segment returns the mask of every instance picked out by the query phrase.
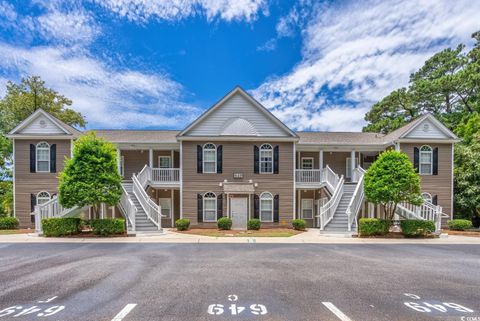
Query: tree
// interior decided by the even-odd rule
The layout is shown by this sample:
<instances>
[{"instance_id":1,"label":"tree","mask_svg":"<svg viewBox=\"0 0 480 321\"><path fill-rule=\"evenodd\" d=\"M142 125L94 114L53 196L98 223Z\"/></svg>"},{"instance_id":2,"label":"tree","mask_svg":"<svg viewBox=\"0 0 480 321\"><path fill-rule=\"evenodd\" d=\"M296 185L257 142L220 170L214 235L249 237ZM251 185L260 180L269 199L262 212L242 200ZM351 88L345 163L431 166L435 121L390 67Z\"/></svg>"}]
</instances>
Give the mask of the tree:
<instances>
[{"instance_id":1,"label":"tree","mask_svg":"<svg viewBox=\"0 0 480 321\"><path fill-rule=\"evenodd\" d=\"M367 200L372 203L379 204L384 208L387 219L392 220L398 204L404 201L417 205L422 203L420 192L420 179L407 155L401 152L390 150L380 154L378 159L370 166L365 175L364 182L364 189Z\"/></svg>"},{"instance_id":2,"label":"tree","mask_svg":"<svg viewBox=\"0 0 480 321\"><path fill-rule=\"evenodd\" d=\"M13 211L13 195L12 182L10 181L0 181L0 217L5 216L11 216L11 215Z\"/></svg>"},{"instance_id":3,"label":"tree","mask_svg":"<svg viewBox=\"0 0 480 321\"><path fill-rule=\"evenodd\" d=\"M73 154L72 158L66 160L64 172L60 173L59 200L62 205L68 208L76 206L83 207L88 205L93 207L95 213L97 213L101 202L111 206L115 205L120 199L122 193L121 188L121 177L118 171L117 164L117 153L114 145L101 138L96 137L95 133L91 132L77 139L74 145Z\"/></svg>"},{"instance_id":4,"label":"tree","mask_svg":"<svg viewBox=\"0 0 480 321\"><path fill-rule=\"evenodd\" d=\"M456 209L460 214L457 216L475 220L480 218L480 139L478 135L470 144L458 144L455 149L455 203Z\"/></svg>"}]
</instances>

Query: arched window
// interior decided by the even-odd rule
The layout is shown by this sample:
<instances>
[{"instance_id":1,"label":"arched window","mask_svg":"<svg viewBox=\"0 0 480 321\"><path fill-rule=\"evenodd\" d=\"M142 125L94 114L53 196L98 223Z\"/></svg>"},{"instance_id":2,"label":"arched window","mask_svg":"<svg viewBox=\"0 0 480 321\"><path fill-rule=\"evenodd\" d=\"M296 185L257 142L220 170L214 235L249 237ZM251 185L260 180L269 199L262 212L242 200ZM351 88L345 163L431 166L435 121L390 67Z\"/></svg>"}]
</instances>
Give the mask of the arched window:
<instances>
[{"instance_id":1,"label":"arched window","mask_svg":"<svg viewBox=\"0 0 480 321\"><path fill-rule=\"evenodd\" d=\"M49 201L50 199L50 195L49 193L45 191L42 191L38 193L37 196L36 201L37 199L37 205L40 205L45 203Z\"/></svg>"},{"instance_id":2,"label":"arched window","mask_svg":"<svg viewBox=\"0 0 480 321\"><path fill-rule=\"evenodd\" d=\"M424 201L430 203L432 203L433 199L431 195L432 194L426 193L428 192L423 192L421 195Z\"/></svg>"},{"instance_id":3,"label":"arched window","mask_svg":"<svg viewBox=\"0 0 480 321\"><path fill-rule=\"evenodd\" d=\"M36 172L50 172L50 145L46 142L41 142L36 145Z\"/></svg>"},{"instance_id":4,"label":"arched window","mask_svg":"<svg viewBox=\"0 0 480 321\"><path fill-rule=\"evenodd\" d=\"M427 145L425 145L420 148L420 160L419 158L420 164L420 174L423 175L432 175L433 163L433 151L431 147Z\"/></svg>"},{"instance_id":5,"label":"arched window","mask_svg":"<svg viewBox=\"0 0 480 321\"><path fill-rule=\"evenodd\" d=\"M273 149L271 145L269 144L263 144L260 148L260 173L273 173Z\"/></svg>"},{"instance_id":6,"label":"arched window","mask_svg":"<svg viewBox=\"0 0 480 321\"><path fill-rule=\"evenodd\" d=\"M211 192L208 192L204 194L203 201L203 221L206 222L215 222L217 219L217 199L215 193Z\"/></svg>"},{"instance_id":7,"label":"arched window","mask_svg":"<svg viewBox=\"0 0 480 321\"><path fill-rule=\"evenodd\" d=\"M273 222L273 197L271 193L267 192L263 192L260 196L260 220L264 222Z\"/></svg>"},{"instance_id":8,"label":"arched window","mask_svg":"<svg viewBox=\"0 0 480 321\"><path fill-rule=\"evenodd\" d=\"M217 160L216 153L216 147L213 143L208 143L203 146L203 173L216 173L216 158Z\"/></svg>"}]
</instances>

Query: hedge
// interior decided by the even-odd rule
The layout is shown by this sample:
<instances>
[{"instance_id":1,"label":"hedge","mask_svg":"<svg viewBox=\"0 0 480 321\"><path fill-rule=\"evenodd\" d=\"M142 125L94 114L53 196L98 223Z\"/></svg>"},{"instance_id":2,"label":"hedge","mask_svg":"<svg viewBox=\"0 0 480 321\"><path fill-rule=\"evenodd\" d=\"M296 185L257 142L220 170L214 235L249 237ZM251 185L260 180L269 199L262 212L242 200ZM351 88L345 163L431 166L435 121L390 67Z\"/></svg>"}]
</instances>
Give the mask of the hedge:
<instances>
[{"instance_id":1,"label":"hedge","mask_svg":"<svg viewBox=\"0 0 480 321\"><path fill-rule=\"evenodd\" d=\"M232 226L232 221L230 218L226 217L221 217L223 218L218 219L217 223L218 227L218 229L223 230L230 230Z\"/></svg>"},{"instance_id":2,"label":"hedge","mask_svg":"<svg viewBox=\"0 0 480 321\"><path fill-rule=\"evenodd\" d=\"M306 229L306 221L302 219L295 219L293 220L292 221L292 225L295 230L300 230L302 231Z\"/></svg>"},{"instance_id":3,"label":"hedge","mask_svg":"<svg viewBox=\"0 0 480 321\"><path fill-rule=\"evenodd\" d=\"M0 230L12 229L16 229L18 227L19 223L18 219L14 217L0 217Z\"/></svg>"},{"instance_id":4,"label":"hedge","mask_svg":"<svg viewBox=\"0 0 480 321\"><path fill-rule=\"evenodd\" d=\"M421 220L402 220L400 223L403 235L406 237L422 237L435 232L435 225L433 221Z\"/></svg>"},{"instance_id":5,"label":"hedge","mask_svg":"<svg viewBox=\"0 0 480 321\"><path fill-rule=\"evenodd\" d=\"M361 236L385 235L389 232L389 228L391 224L392 223L388 220L373 218L360 218L359 223L359 232Z\"/></svg>"},{"instance_id":6,"label":"hedge","mask_svg":"<svg viewBox=\"0 0 480 321\"><path fill-rule=\"evenodd\" d=\"M259 230L261 227L261 221L258 219L250 219L247 223L247 229L250 230Z\"/></svg>"},{"instance_id":7,"label":"hedge","mask_svg":"<svg viewBox=\"0 0 480 321\"><path fill-rule=\"evenodd\" d=\"M188 230L190 225L190 220L188 219L182 218L184 219L179 219L175 221L175 225L177 229L177 230L182 231Z\"/></svg>"},{"instance_id":8,"label":"hedge","mask_svg":"<svg viewBox=\"0 0 480 321\"><path fill-rule=\"evenodd\" d=\"M117 234L121 234L125 233L125 219L118 219L95 219L91 220L90 225L92 229L93 234L103 236L108 236Z\"/></svg>"},{"instance_id":9,"label":"hedge","mask_svg":"<svg viewBox=\"0 0 480 321\"><path fill-rule=\"evenodd\" d=\"M464 231L472 228L473 226L472 222L470 220L460 219L455 219L448 222L449 229L453 230Z\"/></svg>"},{"instance_id":10,"label":"hedge","mask_svg":"<svg viewBox=\"0 0 480 321\"><path fill-rule=\"evenodd\" d=\"M58 236L62 236L78 234L81 232L81 218L68 217L66 218L50 218L42 219L41 223L42 225L43 234L47 237L54 236L54 237Z\"/></svg>"}]
</instances>

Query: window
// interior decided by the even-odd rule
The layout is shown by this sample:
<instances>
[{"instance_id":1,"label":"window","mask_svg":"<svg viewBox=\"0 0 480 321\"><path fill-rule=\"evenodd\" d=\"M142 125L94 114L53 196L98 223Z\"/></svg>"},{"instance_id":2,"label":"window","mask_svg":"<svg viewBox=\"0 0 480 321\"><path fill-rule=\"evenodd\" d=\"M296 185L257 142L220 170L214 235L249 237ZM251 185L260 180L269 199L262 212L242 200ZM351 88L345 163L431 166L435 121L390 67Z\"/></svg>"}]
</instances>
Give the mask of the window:
<instances>
[{"instance_id":1,"label":"window","mask_svg":"<svg viewBox=\"0 0 480 321\"><path fill-rule=\"evenodd\" d=\"M171 157L169 156L159 156L158 160L159 168L171 168Z\"/></svg>"},{"instance_id":2,"label":"window","mask_svg":"<svg viewBox=\"0 0 480 321\"><path fill-rule=\"evenodd\" d=\"M123 178L124 175L124 171L125 165L124 156L120 156L120 169L119 167L120 174Z\"/></svg>"},{"instance_id":3,"label":"window","mask_svg":"<svg viewBox=\"0 0 480 321\"><path fill-rule=\"evenodd\" d=\"M159 200L159 204L161 207L161 212L166 218L170 218L171 216L171 199L169 198L160 198Z\"/></svg>"},{"instance_id":4,"label":"window","mask_svg":"<svg viewBox=\"0 0 480 321\"><path fill-rule=\"evenodd\" d=\"M273 222L273 198L272 194L268 192L265 192L261 194L260 199L260 220L264 222Z\"/></svg>"},{"instance_id":5,"label":"window","mask_svg":"<svg viewBox=\"0 0 480 321\"><path fill-rule=\"evenodd\" d=\"M305 219L312 219L313 217L313 199L302 199L302 218Z\"/></svg>"},{"instance_id":6,"label":"window","mask_svg":"<svg viewBox=\"0 0 480 321\"><path fill-rule=\"evenodd\" d=\"M203 150L203 173L216 173L216 147L213 143L208 143L204 145Z\"/></svg>"},{"instance_id":7,"label":"window","mask_svg":"<svg viewBox=\"0 0 480 321\"><path fill-rule=\"evenodd\" d=\"M302 169L309 170L313 169L314 163L314 161L312 157L302 157Z\"/></svg>"},{"instance_id":8,"label":"window","mask_svg":"<svg viewBox=\"0 0 480 321\"><path fill-rule=\"evenodd\" d=\"M45 191L42 191L37 194L37 205L40 205L45 203L49 201L50 199L50 195L49 193Z\"/></svg>"},{"instance_id":9,"label":"window","mask_svg":"<svg viewBox=\"0 0 480 321\"><path fill-rule=\"evenodd\" d=\"M423 198L424 202L432 203L433 198L432 198L431 194L430 194L426 192L425 192L421 194L422 198Z\"/></svg>"},{"instance_id":10,"label":"window","mask_svg":"<svg viewBox=\"0 0 480 321\"><path fill-rule=\"evenodd\" d=\"M260 173L273 173L273 149L271 145L269 144L263 144L260 148Z\"/></svg>"},{"instance_id":11,"label":"window","mask_svg":"<svg viewBox=\"0 0 480 321\"><path fill-rule=\"evenodd\" d=\"M419 166L420 166L419 170L421 175L432 175L433 163L433 155L432 148L429 146L425 145L420 148Z\"/></svg>"},{"instance_id":12,"label":"window","mask_svg":"<svg viewBox=\"0 0 480 321\"><path fill-rule=\"evenodd\" d=\"M45 142L41 142L37 144L36 149L36 172L50 172L50 145Z\"/></svg>"},{"instance_id":13,"label":"window","mask_svg":"<svg viewBox=\"0 0 480 321\"><path fill-rule=\"evenodd\" d=\"M204 194L203 201L203 221L206 222L215 222L217 217L217 200L216 195L212 192L208 192Z\"/></svg>"}]
</instances>

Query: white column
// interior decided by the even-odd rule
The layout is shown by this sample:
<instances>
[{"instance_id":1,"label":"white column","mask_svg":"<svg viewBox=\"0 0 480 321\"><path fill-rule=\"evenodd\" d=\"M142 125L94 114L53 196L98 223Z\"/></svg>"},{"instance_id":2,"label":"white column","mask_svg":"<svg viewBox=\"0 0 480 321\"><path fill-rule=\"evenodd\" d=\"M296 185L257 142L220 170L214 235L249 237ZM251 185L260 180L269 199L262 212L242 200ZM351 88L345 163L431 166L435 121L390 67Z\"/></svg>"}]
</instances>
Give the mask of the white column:
<instances>
[{"instance_id":1,"label":"white column","mask_svg":"<svg viewBox=\"0 0 480 321\"><path fill-rule=\"evenodd\" d=\"M175 204L174 199L174 189L171 189L171 210L170 208L171 214L171 227L174 227L174 202Z\"/></svg>"},{"instance_id":2,"label":"white column","mask_svg":"<svg viewBox=\"0 0 480 321\"><path fill-rule=\"evenodd\" d=\"M395 143L395 149L396 151L400 151L400 143L396 142L398 143Z\"/></svg>"},{"instance_id":3,"label":"white column","mask_svg":"<svg viewBox=\"0 0 480 321\"><path fill-rule=\"evenodd\" d=\"M355 169L356 168L355 163L355 150L352 150L351 153L351 163L352 175L353 173L353 169Z\"/></svg>"},{"instance_id":4,"label":"white column","mask_svg":"<svg viewBox=\"0 0 480 321\"><path fill-rule=\"evenodd\" d=\"M323 169L323 149L321 149L319 153L319 169Z\"/></svg>"},{"instance_id":5,"label":"white column","mask_svg":"<svg viewBox=\"0 0 480 321\"><path fill-rule=\"evenodd\" d=\"M175 151L171 150L171 162L170 167L173 168L174 168L174 152Z\"/></svg>"},{"instance_id":6,"label":"white column","mask_svg":"<svg viewBox=\"0 0 480 321\"><path fill-rule=\"evenodd\" d=\"M227 209L227 217L230 217L229 206L229 202L230 196L229 198L229 193L226 193L226 197L227 207L226 205Z\"/></svg>"},{"instance_id":7,"label":"white column","mask_svg":"<svg viewBox=\"0 0 480 321\"><path fill-rule=\"evenodd\" d=\"M121 173L121 152L119 148L117 146L117 162L118 172Z\"/></svg>"},{"instance_id":8,"label":"white column","mask_svg":"<svg viewBox=\"0 0 480 321\"><path fill-rule=\"evenodd\" d=\"M153 149L150 148L149 151L149 165L152 169L154 167L153 158Z\"/></svg>"}]
</instances>

